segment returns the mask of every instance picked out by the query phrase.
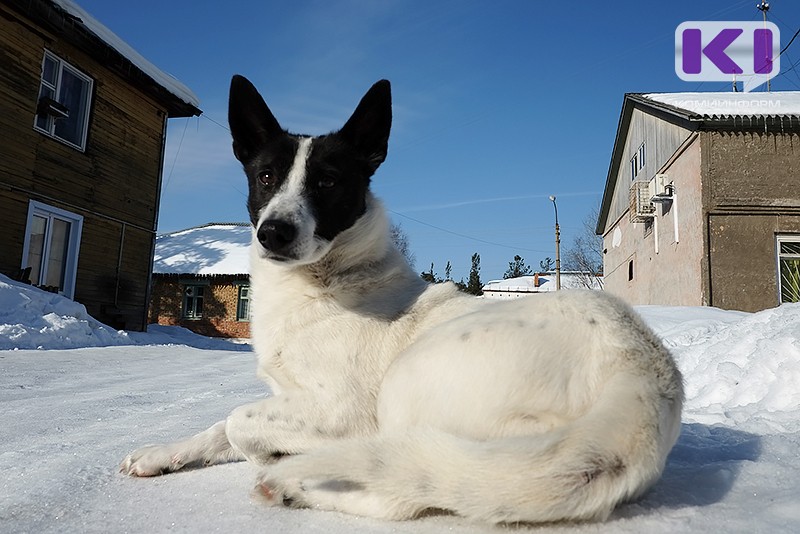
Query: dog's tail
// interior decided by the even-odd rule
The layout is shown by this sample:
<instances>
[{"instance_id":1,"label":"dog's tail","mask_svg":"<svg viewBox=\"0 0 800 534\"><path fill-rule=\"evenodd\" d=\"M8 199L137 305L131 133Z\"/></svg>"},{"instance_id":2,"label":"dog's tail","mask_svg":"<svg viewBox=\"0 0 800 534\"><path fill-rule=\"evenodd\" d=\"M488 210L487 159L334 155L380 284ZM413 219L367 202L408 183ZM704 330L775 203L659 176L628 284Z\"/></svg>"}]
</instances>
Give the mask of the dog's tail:
<instances>
[{"instance_id":1,"label":"dog's tail","mask_svg":"<svg viewBox=\"0 0 800 534\"><path fill-rule=\"evenodd\" d=\"M321 501L335 502L327 507L345 512L395 519L414 518L427 509L443 509L471 519L495 523L514 522L544 522L564 520L601 520L607 518L616 505L641 494L661 475L667 455L679 435L682 398L680 392L673 398L659 398L656 403L642 402L642 395L654 396L643 378L621 373L606 384L605 391L587 414L564 426L543 434L479 441L464 439L433 429L418 429L402 435L386 435L349 441L289 460L286 467L294 480L301 480L308 498L306 504L320 506L318 499L321 489L330 494Z\"/></svg>"}]
</instances>

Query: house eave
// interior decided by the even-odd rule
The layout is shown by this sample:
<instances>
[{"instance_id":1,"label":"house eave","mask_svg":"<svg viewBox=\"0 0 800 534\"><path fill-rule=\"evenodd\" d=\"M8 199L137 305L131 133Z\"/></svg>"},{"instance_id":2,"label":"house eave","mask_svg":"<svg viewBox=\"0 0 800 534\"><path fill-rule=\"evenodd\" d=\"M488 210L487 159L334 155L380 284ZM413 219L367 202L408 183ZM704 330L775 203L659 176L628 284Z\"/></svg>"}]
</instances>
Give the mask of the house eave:
<instances>
[{"instance_id":1,"label":"house eave","mask_svg":"<svg viewBox=\"0 0 800 534\"><path fill-rule=\"evenodd\" d=\"M199 116L202 112L194 102L188 102L172 92L99 36L92 32L80 18L71 14L52 0L8 0L7 4L10 8L39 25L44 30L60 37L73 46L95 59L104 66L164 106L170 118Z\"/></svg>"}]
</instances>

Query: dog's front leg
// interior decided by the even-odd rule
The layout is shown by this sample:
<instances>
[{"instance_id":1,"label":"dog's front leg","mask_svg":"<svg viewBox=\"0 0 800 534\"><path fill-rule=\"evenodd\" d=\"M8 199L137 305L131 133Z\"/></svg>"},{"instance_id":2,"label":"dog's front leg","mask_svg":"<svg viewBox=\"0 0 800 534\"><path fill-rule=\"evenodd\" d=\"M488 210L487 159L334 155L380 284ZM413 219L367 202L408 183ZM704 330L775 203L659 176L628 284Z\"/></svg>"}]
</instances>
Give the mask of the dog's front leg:
<instances>
[{"instance_id":1,"label":"dog's front leg","mask_svg":"<svg viewBox=\"0 0 800 534\"><path fill-rule=\"evenodd\" d=\"M154 476L178 470L188 465L197 464L206 466L221 463L244 460L244 458L239 452L232 448L227 438L225 429L226 421L221 421L206 430L185 440L169 444L145 446L128 455L121 464L120 471L131 476Z\"/></svg>"},{"instance_id":2,"label":"dog's front leg","mask_svg":"<svg viewBox=\"0 0 800 534\"><path fill-rule=\"evenodd\" d=\"M351 407L345 414L335 402L326 402L317 397L300 392L290 392L242 406L233 411L225 422L225 431L232 448L248 460L260 464L269 464L281 456L302 453L351 435L363 434L375 430L374 418Z\"/></svg>"}]
</instances>

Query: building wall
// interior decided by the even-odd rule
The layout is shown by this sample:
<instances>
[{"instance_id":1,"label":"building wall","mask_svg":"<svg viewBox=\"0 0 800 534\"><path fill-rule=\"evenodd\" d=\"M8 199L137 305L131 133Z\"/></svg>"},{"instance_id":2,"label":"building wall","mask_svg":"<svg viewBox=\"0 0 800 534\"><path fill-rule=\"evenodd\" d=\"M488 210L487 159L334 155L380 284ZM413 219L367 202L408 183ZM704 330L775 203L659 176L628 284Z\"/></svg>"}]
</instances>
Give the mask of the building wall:
<instances>
[{"instance_id":1,"label":"building wall","mask_svg":"<svg viewBox=\"0 0 800 534\"><path fill-rule=\"evenodd\" d=\"M183 296L186 283L190 277L163 276L155 275L149 313L149 323L171 326L181 326L205 336L220 337L250 338L249 321L237 321L237 312L240 286L248 281L232 277L211 277L195 281L199 283L208 283L205 287L203 317L199 319L188 319L183 317Z\"/></svg>"},{"instance_id":2,"label":"building wall","mask_svg":"<svg viewBox=\"0 0 800 534\"><path fill-rule=\"evenodd\" d=\"M638 109L633 109L631 118L630 126L625 139L625 146L618 172L614 194L608 217L609 225L616 221L626 213L629 207L629 197L628 193L631 186L630 160L638 150L640 145L644 142L646 154L645 165L638 173L636 180L650 180L658 170L675 152L689 136L691 132L686 129L661 120Z\"/></svg>"},{"instance_id":3,"label":"building wall","mask_svg":"<svg viewBox=\"0 0 800 534\"><path fill-rule=\"evenodd\" d=\"M711 305L727 309L755 311L779 305L775 238L777 234L800 234L800 135L793 133L705 133L706 141L707 166L704 172L708 177L707 201L708 205L709 275Z\"/></svg>"},{"instance_id":4,"label":"building wall","mask_svg":"<svg viewBox=\"0 0 800 534\"><path fill-rule=\"evenodd\" d=\"M704 305L703 275L704 261L704 222L701 191L701 144L697 135L691 135L678 150L664 157L659 166L654 168L651 178L657 173L665 173L677 188L674 201L656 205L656 215L652 227L647 230L644 223L631 223L628 210L613 224L604 236L604 271L605 290L619 296L631 304ZM677 218L677 237L674 231ZM626 183L630 188L630 179ZM627 200L626 190L623 194Z\"/></svg>"},{"instance_id":5,"label":"building wall","mask_svg":"<svg viewBox=\"0 0 800 534\"><path fill-rule=\"evenodd\" d=\"M91 57L6 7L0 5L0 119L0 210L3 214L4 230L0 235L0 272L14 276L23 265L22 254L28 205L30 198L81 215L84 219L74 299L84 304L93 316L113 326L134 329L144 329L152 245L155 237L166 109L128 84ZM91 77L94 83L86 151L82 152L38 132L33 128L40 81L41 66L45 48Z\"/></svg>"}]
</instances>

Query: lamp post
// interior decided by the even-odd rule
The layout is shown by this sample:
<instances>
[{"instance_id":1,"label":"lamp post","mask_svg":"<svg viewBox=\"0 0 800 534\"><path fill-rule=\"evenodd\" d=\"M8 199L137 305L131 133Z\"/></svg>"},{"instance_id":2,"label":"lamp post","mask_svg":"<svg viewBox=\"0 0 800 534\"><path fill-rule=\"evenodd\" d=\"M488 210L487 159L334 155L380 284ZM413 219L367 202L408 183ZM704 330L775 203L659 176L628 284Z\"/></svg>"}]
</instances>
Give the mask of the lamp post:
<instances>
[{"instance_id":1,"label":"lamp post","mask_svg":"<svg viewBox=\"0 0 800 534\"><path fill-rule=\"evenodd\" d=\"M561 289L561 276L560 253L560 230L558 220L558 214L556 200L555 196L552 195L548 198L553 202L555 213L555 232L556 254L555 264L556 266L556 289L557 291Z\"/></svg>"}]
</instances>

